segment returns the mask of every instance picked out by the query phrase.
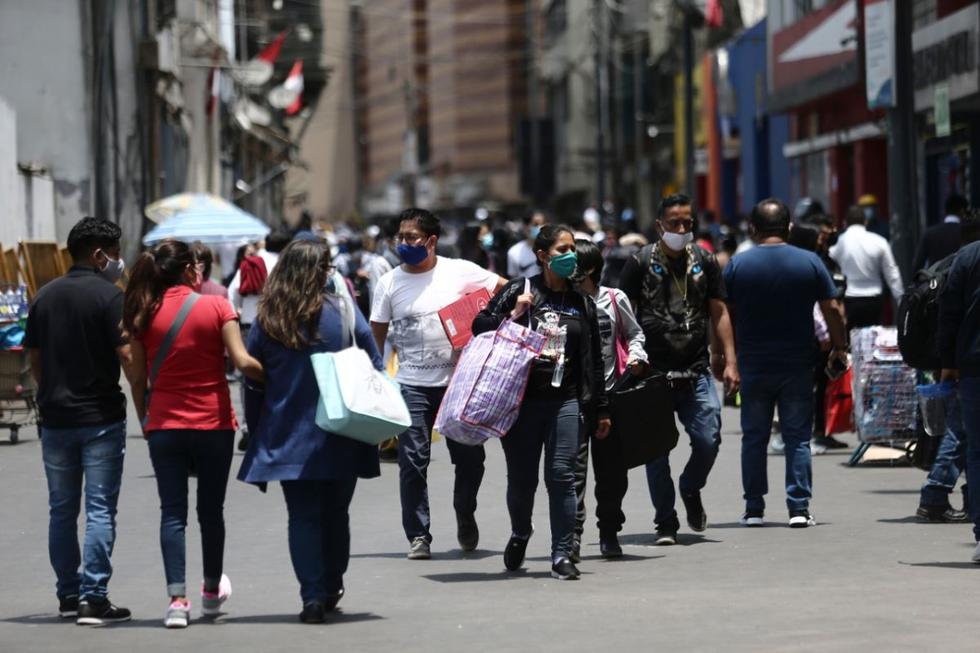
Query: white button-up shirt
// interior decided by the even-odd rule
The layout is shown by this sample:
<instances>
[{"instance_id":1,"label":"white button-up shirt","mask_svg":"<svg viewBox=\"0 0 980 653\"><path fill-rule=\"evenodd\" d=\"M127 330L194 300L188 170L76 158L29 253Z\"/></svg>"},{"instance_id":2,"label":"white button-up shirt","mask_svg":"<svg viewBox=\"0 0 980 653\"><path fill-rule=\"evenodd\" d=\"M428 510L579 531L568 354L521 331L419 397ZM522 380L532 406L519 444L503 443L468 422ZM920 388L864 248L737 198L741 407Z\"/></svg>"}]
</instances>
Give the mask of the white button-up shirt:
<instances>
[{"instance_id":1,"label":"white button-up shirt","mask_svg":"<svg viewBox=\"0 0 980 653\"><path fill-rule=\"evenodd\" d=\"M852 225L846 229L834 246L830 248L830 255L840 266L847 279L846 297L860 298L877 296L883 294L883 279L897 302L903 294L903 286L900 271L896 263L888 241L879 235L868 231L863 225Z\"/></svg>"}]
</instances>

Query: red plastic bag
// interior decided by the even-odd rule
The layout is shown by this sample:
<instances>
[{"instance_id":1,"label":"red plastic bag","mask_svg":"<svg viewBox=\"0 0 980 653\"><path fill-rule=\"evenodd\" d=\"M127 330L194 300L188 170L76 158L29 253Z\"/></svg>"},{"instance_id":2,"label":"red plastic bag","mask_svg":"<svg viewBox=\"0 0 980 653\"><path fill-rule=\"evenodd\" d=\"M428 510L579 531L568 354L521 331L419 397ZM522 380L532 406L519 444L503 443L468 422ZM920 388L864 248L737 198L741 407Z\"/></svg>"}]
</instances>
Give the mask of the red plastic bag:
<instances>
[{"instance_id":1,"label":"red plastic bag","mask_svg":"<svg viewBox=\"0 0 980 653\"><path fill-rule=\"evenodd\" d=\"M826 414L826 432L827 436L839 433L850 432L854 430L852 383L853 378L852 369L850 368L837 379L828 381L825 398Z\"/></svg>"}]
</instances>

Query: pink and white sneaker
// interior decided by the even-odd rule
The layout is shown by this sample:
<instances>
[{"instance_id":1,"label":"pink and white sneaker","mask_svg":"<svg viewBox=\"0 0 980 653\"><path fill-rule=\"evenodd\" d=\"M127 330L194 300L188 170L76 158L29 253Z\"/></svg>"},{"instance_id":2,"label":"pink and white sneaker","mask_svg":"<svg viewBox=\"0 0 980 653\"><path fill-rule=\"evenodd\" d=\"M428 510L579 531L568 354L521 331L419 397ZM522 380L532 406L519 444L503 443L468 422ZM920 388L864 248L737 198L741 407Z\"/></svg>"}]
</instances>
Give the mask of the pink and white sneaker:
<instances>
[{"instance_id":1,"label":"pink and white sneaker","mask_svg":"<svg viewBox=\"0 0 980 653\"><path fill-rule=\"evenodd\" d=\"M191 604L190 601L186 600L175 600L171 602L166 613L164 621L165 627L169 629L176 628L185 628L189 625Z\"/></svg>"},{"instance_id":2,"label":"pink and white sneaker","mask_svg":"<svg viewBox=\"0 0 980 653\"><path fill-rule=\"evenodd\" d=\"M219 583L219 588L217 593L207 592L202 588L202 606L201 611L203 615L212 616L220 614L222 605L232 595L232 586L229 577L223 574Z\"/></svg>"}]
</instances>

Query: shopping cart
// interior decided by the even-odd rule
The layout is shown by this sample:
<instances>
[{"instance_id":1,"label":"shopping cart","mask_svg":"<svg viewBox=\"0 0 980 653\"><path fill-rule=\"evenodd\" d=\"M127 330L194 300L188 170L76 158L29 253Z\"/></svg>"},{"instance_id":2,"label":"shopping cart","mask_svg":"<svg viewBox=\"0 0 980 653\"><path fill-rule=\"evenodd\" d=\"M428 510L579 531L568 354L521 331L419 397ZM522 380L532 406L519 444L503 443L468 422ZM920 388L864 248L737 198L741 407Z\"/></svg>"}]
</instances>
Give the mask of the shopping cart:
<instances>
[{"instance_id":1,"label":"shopping cart","mask_svg":"<svg viewBox=\"0 0 980 653\"><path fill-rule=\"evenodd\" d=\"M19 431L21 427L38 423L38 413L35 395L35 385L30 372L30 366L27 352L21 348L0 351L0 428L8 428L10 432L9 440L12 444L19 442Z\"/></svg>"}]
</instances>

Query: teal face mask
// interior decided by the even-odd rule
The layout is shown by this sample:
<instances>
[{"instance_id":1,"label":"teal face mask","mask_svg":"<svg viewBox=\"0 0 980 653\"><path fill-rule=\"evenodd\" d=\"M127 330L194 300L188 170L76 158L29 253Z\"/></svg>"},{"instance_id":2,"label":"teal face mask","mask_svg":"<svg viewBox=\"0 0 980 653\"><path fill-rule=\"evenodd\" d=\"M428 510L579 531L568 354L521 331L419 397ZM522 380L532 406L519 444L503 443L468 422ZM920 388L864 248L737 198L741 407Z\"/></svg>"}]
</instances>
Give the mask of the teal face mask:
<instances>
[{"instance_id":1,"label":"teal face mask","mask_svg":"<svg viewBox=\"0 0 980 653\"><path fill-rule=\"evenodd\" d=\"M557 275L562 278L570 278L575 272L577 265L577 257L575 252L571 251L558 255L552 256L549 261L549 268Z\"/></svg>"}]
</instances>

